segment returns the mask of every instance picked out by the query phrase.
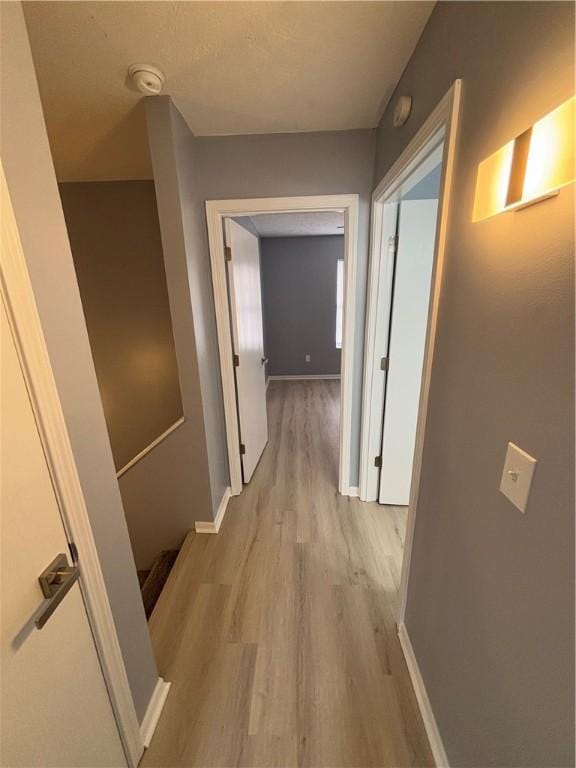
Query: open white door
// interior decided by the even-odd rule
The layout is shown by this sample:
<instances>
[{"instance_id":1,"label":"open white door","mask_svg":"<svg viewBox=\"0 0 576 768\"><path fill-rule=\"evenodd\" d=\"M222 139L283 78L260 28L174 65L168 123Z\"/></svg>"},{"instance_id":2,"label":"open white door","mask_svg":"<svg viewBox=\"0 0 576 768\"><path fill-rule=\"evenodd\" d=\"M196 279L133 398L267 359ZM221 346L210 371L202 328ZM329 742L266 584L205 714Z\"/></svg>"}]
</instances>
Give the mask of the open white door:
<instances>
[{"instance_id":1,"label":"open white door","mask_svg":"<svg viewBox=\"0 0 576 768\"><path fill-rule=\"evenodd\" d=\"M419 405L424 353L426 341L437 217L438 201L434 199L403 200L400 207L397 256L395 269L388 366L383 423L379 500L381 504L396 505L408 505L409 501Z\"/></svg>"},{"instance_id":2,"label":"open white door","mask_svg":"<svg viewBox=\"0 0 576 768\"><path fill-rule=\"evenodd\" d=\"M75 582L40 630L35 623L46 618L49 601L44 598L38 578L57 555L62 554L71 563L67 539L23 374L3 302L1 306L1 466L2 480L1 513L2 550L1 583L2 613L1 646L2 659L1 722L2 733L1 766L57 766L61 768L77 768L81 766L125 766L126 762L79 586Z\"/></svg>"},{"instance_id":3,"label":"open white door","mask_svg":"<svg viewBox=\"0 0 576 768\"><path fill-rule=\"evenodd\" d=\"M236 385L243 477L244 484L249 482L268 439L265 378L265 361L263 345L263 335L259 243L258 238L232 219L225 219L226 242L230 258L227 262L232 334L235 358Z\"/></svg>"}]
</instances>

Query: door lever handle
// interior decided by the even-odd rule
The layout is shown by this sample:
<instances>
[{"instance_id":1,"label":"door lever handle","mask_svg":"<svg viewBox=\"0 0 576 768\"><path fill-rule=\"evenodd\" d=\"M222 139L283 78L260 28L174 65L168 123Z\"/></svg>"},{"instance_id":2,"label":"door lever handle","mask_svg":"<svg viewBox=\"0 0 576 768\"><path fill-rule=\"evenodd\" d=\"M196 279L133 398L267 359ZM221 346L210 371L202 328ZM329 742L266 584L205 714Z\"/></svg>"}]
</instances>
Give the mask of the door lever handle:
<instances>
[{"instance_id":1,"label":"door lever handle","mask_svg":"<svg viewBox=\"0 0 576 768\"><path fill-rule=\"evenodd\" d=\"M262 366L266 365L269 361L268 357L262 357L261 360L261 364Z\"/></svg>"},{"instance_id":2,"label":"door lever handle","mask_svg":"<svg viewBox=\"0 0 576 768\"><path fill-rule=\"evenodd\" d=\"M60 553L42 573L38 580L44 596L46 600L39 614L35 620L35 624L38 629L42 629L48 620L79 577L79 569L77 565L69 566L65 553Z\"/></svg>"}]
</instances>

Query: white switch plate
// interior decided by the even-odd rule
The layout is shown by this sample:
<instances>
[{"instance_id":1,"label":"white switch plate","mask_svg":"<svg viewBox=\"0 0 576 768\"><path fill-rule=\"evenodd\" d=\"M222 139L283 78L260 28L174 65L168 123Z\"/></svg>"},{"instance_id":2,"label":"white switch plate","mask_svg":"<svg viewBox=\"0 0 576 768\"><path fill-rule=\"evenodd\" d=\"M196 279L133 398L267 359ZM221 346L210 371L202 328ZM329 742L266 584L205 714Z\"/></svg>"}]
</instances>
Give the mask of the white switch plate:
<instances>
[{"instance_id":1,"label":"white switch plate","mask_svg":"<svg viewBox=\"0 0 576 768\"><path fill-rule=\"evenodd\" d=\"M500 486L500 490L521 512L525 512L537 460L532 457L510 441L508 444Z\"/></svg>"},{"instance_id":2,"label":"white switch plate","mask_svg":"<svg viewBox=\"0 0 576 768\"><path fill-rule=\"evenodd\" d=\"M311 356L310 354L306 354L305 358L306 362L310 362L311 360Z\"/></svg>"}]
</instances>

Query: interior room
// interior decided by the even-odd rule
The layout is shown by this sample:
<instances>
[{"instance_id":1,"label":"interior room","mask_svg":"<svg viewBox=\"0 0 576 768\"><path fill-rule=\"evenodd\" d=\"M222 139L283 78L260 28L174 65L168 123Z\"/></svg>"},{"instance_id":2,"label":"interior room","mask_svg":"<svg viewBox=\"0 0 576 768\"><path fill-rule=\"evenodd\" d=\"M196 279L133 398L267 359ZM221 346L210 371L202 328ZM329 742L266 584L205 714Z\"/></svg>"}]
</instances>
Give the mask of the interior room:
<instances>
[{"instance_id":1,"label":"interior room","mask_svg":"<svg viewBox=\"0 0 576 768\"><path fill-rule=\"evenodd\" d=\"M575 438L575 5L567 2L336 1L276 2L165 0L16 0L0 3L0 359L1 365L0 766L8 768L385 768L572 768L575 758Z\"/></svg>"}]
</instances>

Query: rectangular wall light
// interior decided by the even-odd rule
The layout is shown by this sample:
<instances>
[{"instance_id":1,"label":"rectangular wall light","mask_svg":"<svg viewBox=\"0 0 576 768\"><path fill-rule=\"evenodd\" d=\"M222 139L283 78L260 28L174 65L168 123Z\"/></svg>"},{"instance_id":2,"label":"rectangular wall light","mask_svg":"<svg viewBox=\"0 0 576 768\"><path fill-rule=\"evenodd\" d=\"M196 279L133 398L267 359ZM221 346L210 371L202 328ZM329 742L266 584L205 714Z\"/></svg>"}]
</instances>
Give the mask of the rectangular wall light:
<instances>
[{"instance_id":1,"label":"rectangular wall light","mask_svg":"<svg viewBox=\"0 0 576 768\"><path fill-rule=\"evenodd\" d=\"M575 180L575 123L576 97L572 97L479 164L472 221L479 221L504 211L520 208L556 194L560 188Z\"/></svg>"}]
</instances>

